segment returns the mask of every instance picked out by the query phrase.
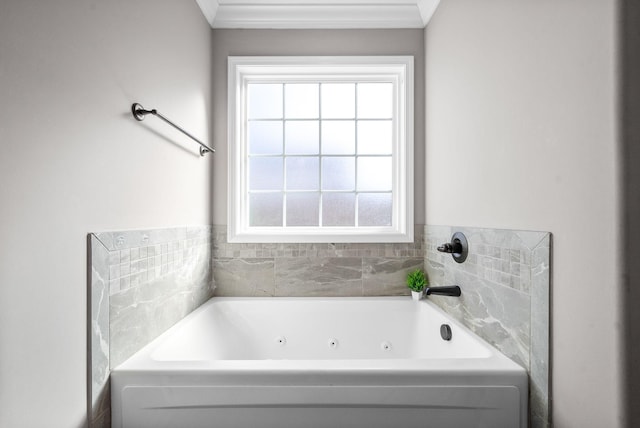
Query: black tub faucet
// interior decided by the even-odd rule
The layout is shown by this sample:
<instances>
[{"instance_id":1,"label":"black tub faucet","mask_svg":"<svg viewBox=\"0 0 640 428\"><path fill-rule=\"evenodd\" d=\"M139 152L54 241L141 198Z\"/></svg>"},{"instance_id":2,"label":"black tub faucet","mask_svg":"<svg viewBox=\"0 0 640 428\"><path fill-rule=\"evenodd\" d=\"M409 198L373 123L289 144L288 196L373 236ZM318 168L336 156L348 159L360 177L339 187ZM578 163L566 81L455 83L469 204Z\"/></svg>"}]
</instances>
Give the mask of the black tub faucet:
<instances>
[{"instance_id":1,"label":"black tub faucet","mask_svg":"<svg viewBox=\"0 0 640 428\"><path fill-rule=\"evenodd\" d=\"M453 296L457 297L461 296L461 291L460 286L454 285L452 286L446 286L426 287L424 291L426 295L436 295Z\"/></svg>"}]
</instances>

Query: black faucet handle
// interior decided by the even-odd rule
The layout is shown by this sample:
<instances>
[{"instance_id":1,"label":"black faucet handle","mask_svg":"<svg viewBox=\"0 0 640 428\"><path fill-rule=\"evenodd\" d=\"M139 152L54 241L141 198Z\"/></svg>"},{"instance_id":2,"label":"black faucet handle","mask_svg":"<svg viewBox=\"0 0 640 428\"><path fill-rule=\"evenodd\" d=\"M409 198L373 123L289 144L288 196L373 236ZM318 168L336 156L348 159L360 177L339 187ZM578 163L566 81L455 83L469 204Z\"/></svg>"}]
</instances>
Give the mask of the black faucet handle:
<instances>
[{"instance_id":1,"label":"black faucet handle","mask_svg":"<svg viewBox=\"0 0 640 428\"><path fill-rule=\"evenodd\" d=\"M450 253L461 253L463 248L459 240L455 240L451 243L446 243L436 248L439 252Z\"/></svg>"},{"instance_id":2,"label":"black faucet handle","mask_svg":"<svg viewBox=\"0 0 640 428\"><path fill-rule=\"evenodd\" d=\"M437 251L451 254L456 262L461 263L465 261L467 256L468 250L468 243L466 238L463 233L457 232L453 234L450 243L445 243L437 247Z\"/></svg>"},{"instance_id":3,"label":"black faucet handle","mask_svg":"<svg viewBox=\"0 0 640 428\"><path fill-rule=\"evenodd\" d=\"M437 247L437 251L447 253L453 253L453 245L450 243L446 243L439 246Z\"/></svg>"}]
</instances>

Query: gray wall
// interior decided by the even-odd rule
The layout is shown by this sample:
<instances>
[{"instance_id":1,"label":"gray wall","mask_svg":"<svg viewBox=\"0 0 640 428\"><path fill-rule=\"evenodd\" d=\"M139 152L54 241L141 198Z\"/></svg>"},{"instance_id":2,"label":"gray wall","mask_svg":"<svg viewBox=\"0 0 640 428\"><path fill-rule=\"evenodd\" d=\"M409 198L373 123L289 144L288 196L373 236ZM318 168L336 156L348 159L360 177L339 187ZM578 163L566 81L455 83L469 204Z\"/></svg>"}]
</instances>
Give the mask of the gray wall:
<instances>
[{"instance_id":1,"label":"gray wall","mask_svg":"<svg viewBox=\"0 0 640 428\"><path fill-rule=\"evenodd\" d=\"M441 3L426 32L426 172L426 223L550 231L553 235L552 290L552 416L555 427L615 427L623 425L622 392L620 274L619 203L617 129L616 3L608 0L571 0L549 1L513 0L448 0ZM442 180L454 167L456 180Z\"/></svg>"},{"instance_id":2,"label":"gray wall","mask_svg":"<svg viewBox=\"0 0 640 428\"><path fill-rule=\"evenodd\" d=\"M625 304L625 343L626 349L625 374L626 410L628 427L640 426L640 407L638 403L640 397L640 315L638 308L640 304L640 254L640 169L638 165L640 161L640 25L640 3L633 0L624 0L620 2L621 25L620 29L621 49L620 67L621 75L620 89L622 116L621 126L622 146L621 151L622 167L621 182L623 191L622 208L626 211L622 227L625 261L623 300Z\"/></svg>"},{"instance_id":3,"label":"gray wall","mask_svg":"<svg viewBox=\"0 0 640 428\"><path fill-rule=\"evenodd\" d=\"M424 124L421 119L424 115L424 45L423 30L229 30L213 30L213 130L217 144L214 169L214 186L215 202L213 208L213 223L217 225L227 225L227 164L228 160L227 141L227 56L285 55L413 55L415 67L414 152L415 161L414 178L414 224L424 224Z\"/></svg>"},{"instance_id":4,"label":"gray wall","mask_svg":"<svg viewBox=\"0 0 640 428\"><path fill-rule=\"evenodd\" d=\"M195 2L166 0L58 0L54 1L2 0L0 4L0 257L0 427L76 427L85 425L86 395L87 232L211 223L211 157L199 158L195 144L153 117L137 123L128 112L134 100L149 108L156 108L196 135L209 141L211 85L211 31Z\"/></svg>"}]
</instances>

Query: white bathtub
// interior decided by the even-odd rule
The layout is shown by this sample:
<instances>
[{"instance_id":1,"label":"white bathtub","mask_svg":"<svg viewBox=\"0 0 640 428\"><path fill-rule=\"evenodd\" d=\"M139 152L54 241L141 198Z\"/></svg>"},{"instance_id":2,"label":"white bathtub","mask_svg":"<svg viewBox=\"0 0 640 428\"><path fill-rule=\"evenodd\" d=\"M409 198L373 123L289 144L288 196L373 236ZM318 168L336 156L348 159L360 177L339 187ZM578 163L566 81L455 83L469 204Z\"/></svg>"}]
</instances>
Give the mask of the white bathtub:
<instances>
[{"instance_id":1,"label":"white bathtub","mask_svg":"<svg viewBox=\"0 0 640 428\"><path fill-rule=\"evenodd\" d=\"M388 427L400 428L423 427L450 427L525 428L527 424L528 383L526 371L453 320L428 301L413 302L409 297L384 297L380 298L213 298L118 367L111 374L113 427L218 427L259 428ZM440 335L441 324L449 324L453 338L446 342Z\"/></svg>"}]
</instances>

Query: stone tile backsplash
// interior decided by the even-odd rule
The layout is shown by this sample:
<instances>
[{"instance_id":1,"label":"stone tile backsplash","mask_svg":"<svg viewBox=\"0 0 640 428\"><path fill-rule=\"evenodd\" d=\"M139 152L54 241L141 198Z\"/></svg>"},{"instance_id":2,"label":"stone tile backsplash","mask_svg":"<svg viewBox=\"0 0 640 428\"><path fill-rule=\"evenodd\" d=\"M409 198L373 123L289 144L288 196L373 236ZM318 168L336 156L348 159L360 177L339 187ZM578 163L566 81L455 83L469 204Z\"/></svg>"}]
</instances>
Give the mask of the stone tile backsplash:
<instances>
[{"instance_id":1,"label":"stone tile backsplash","mask_svg":"<svg viewBox=\"0 0 640 428\"><path fill-rule=\"evenodd\" d=\"M216 287L214 295L223 296L359 296L408 295L409 291L405 284L406 275L411 270L424 267L424 252L423 225L416 225L414 242L388 244L366 243L261 243L239 244L227 242L227 227L223 225L213 227L213 273Z\"/></svg>"},{"instance_id":2,"label":"stone tile backsplash","mask_svg":"<svg viewBox=\"0 0 640 428\"><path fill-rule=\"evenodd\" d=\"M463 295L459 298L429 296L431 300L509 357L527 369L530 377L530 400L531 428L549 427L549 339L550 253L551 235L546 232L522 231L427 225L425 229L425 266L431 285L460 285ZM453 233L463 231L469 243L469 254L467 260L461 264L455 262L450 254L437 252L437 246L450 241Z\"/></svg>"},{"instance_id":3,"label":"stone tile backsplash","mask_svg":"<svg viewBox=\"0 0 640 428\"><path fill-rule=\"evenodd\" d=\"M463 293L460 298L429 296L431 300L529 371L530 379L531 427L549 427L549 331L550 233L443 226L417 225L412 243L323 244L261 243L241 244L227 243L227 227L223 225L89 234L90 340L91 366L89 403L91 410L90 427L109 426L109 371L212 296L377 296L410 294L405 283L407 272L424 267L432 286L459 284ZM454 231L463 231L469 241L470 253L465 264L455 263L450 255L437 252L436 246L449 241Z\"/></svg>"},{"instance_id":4,"label":"stone tile backsplash","mask_svg":"<svg viewBox=\"0 0 640 428\"><path fill-rule=\"evenodd\" d=\"M110 407L109 390L109 370L118 365L211 297L213 290L211 267L211 226L203 226L99 233L88 235L89 252L90 348L90 384L89 405L91 410L90 427L108 427Z\"/></svg>"},{"instance_id":5,"label":"stone tile backsplash","mask_svg":"<svg viewBox=\"0 0 640 428\"><path fill-rule=\"evenodd\" d=\"M210 250L210 235L187 239L186 230L182 231L178 229L174 240L153 244L146 242L141 242L141 247L124 248L110 252L109 267L109 286L110 296L131 288L146 284L181 271L184 267L196 262L198 258L206 257Z\"/></svg>"}]
</instances>

